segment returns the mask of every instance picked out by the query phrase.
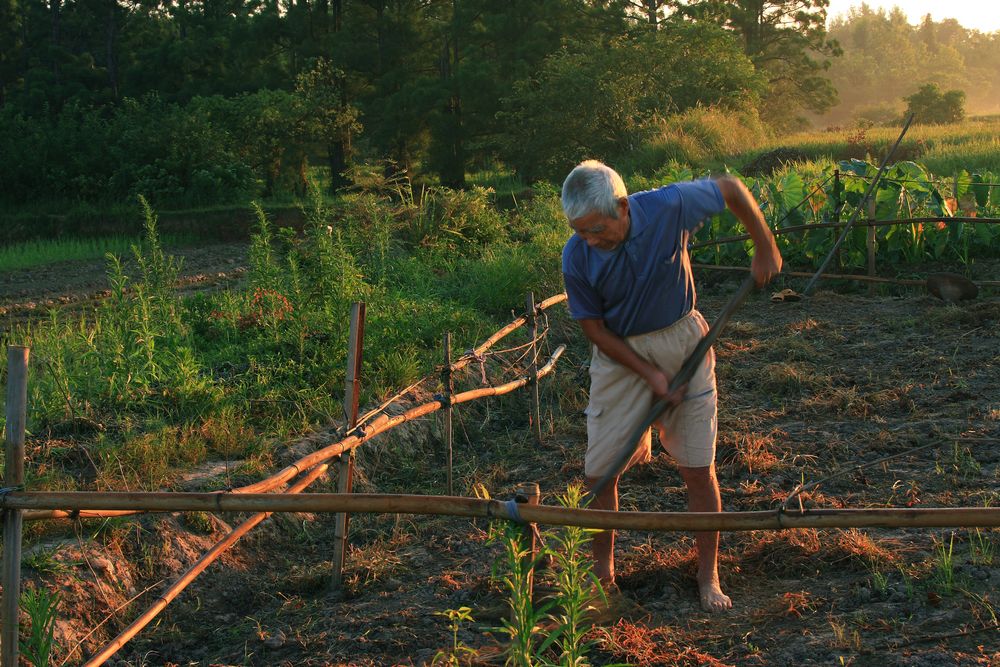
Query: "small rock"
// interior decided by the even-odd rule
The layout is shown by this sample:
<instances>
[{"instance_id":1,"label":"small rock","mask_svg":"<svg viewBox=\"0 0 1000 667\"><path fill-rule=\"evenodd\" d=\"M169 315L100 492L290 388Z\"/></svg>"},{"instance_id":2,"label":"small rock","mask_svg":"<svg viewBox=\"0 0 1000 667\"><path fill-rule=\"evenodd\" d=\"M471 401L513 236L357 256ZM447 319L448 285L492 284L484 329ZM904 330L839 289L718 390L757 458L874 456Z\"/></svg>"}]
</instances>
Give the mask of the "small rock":
<instances>
[{"instance_id":1,"label":"small rock","mask_svg":"<svg viewBox=\"0 0 1000 667\"><path fill-rule=\"evenodd\" d=\"M859 589L857 595L859 599L863 602L869 602L872 597L872 591L868 588L864 587Z\"/></svg>"},{"instance_id":2,"label":"small rock","mask_svg":"<svg viewBox=\"0 0 1000 667\"><path fill-rule=\"evenodd\" d=\"M91 564L94 570L99 573L106 576L113 576L115 571L113 563L109 559L102 557L92 559Z\"/></svg>"},{"instance_id":3,"label":"small rock","mask_svg":"<svg viewBox=\"0 0 1000 667\"><path fill-rule=\"evenodd\" d=\"M384 588L389 591L394 591L400 589L402 586L402 582L394 578L390 578L385 580L384 584Z\"/></svg>"},{"instance_id":4,"label":"small rock","mask_svg":"<svg viewBox=\"0 0 1000 667\"><path fill-rule=\"evenodd\" d=\"M286 637L283 631L277 630L269 635L263 642L265 646L270 649L276 649L282 647L286 641Z\"/></svg>"}]
</instances>

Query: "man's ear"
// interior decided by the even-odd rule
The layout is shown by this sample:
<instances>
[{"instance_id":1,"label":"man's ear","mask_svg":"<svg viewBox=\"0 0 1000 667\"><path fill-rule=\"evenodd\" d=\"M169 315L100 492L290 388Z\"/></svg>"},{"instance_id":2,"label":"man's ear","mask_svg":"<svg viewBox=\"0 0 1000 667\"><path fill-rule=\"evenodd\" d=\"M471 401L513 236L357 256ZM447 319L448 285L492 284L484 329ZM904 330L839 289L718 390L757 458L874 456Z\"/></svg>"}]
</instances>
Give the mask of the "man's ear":
<instances>
[{"instance_id":1,"label":"man's ear","mask_svg":"<svg viewBox=\"0 0 1000 667\"><path fill-rule=\"evenodd\" d=\"M627 215L629 210L629 203L627 197L623 196L618 198L619 214L619 218L623 215Z\"/></svg>"}]
</instances>

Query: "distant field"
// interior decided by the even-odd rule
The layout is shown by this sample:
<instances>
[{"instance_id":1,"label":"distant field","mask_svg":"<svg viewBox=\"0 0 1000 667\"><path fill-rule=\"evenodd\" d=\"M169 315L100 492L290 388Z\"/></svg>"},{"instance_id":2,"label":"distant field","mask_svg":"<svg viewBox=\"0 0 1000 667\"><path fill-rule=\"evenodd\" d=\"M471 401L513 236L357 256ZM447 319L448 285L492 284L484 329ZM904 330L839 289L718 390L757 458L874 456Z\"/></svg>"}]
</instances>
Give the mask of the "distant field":
<instances>
[{"instance_id":1,"label":"distant field","mask_svg":"<svg viewBox=\"0 0 1000 667\"><path fill-rule=\"evenodd\" d=\"M931 173L948 174L963 170L970 172L985 171L1000 172L1000 117L947 125L912 125L897 151L896 160L912 160L924 165ZM743 164L756 154L779 147L794 148L815 159L828 158L836 160L853 157L864 158L867 153L877 159L883 154L899 135L902 127L874 127L865 129L847 127L830 131L813 131L778 137L742 155L734 156L733 165Z\"/></svg>"},{"instance_id":2,"label":"distant field","mask_svg":"<svg viewBox=\"0 0 1000 667\"><path fill-rule=\"evenodd\" d=\"M48 240L37 240L13 244L8 246L0 246L0 272L24 269L56 262L99 258L109 253L120 256L131 253L132 245L139 243L141 237L111 236L88 238L67 238ZM192 242L192 237L183 235L165 235L163 241L166 246L177 246Z\"/></svg>"}]
</instances>

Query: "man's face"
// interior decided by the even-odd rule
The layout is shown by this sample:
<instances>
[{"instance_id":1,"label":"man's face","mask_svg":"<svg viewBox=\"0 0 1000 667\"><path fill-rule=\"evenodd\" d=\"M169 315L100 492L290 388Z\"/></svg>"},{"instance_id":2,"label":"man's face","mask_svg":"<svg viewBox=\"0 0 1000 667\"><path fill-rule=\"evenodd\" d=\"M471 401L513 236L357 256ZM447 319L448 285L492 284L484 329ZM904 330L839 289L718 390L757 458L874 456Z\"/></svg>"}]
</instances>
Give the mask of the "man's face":
<instances>
[{"instance_id":1,"label":"man's face","mask_svg":"<svg viewBox=\"0 0 1000 667\"><path fill-rule=\"evenodd\" d=\"M589 246L604 250L612 250L622 243L627 237L629 224L628 207L628 199L623 197L618 200L617 217L611 217L599 212L593 212L571 221L570 226Z\"/></svg>"}]
</instances>

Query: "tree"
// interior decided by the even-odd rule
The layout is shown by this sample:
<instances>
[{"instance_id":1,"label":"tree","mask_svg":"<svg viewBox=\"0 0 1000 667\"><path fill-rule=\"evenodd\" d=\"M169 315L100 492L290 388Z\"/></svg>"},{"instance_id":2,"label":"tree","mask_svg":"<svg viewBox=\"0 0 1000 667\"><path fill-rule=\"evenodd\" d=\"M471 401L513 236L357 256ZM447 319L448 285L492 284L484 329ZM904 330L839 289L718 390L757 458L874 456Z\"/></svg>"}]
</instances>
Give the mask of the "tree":
<instances>
[{"instance_id":1,"label":"tree","mask_svg":"<svg viewBox=\"0 0 1000 667\"><path fill-rule=\"evenodd\" d=\"M937 124L960 122L965 116L964 106L966 94L960 90L952 90L942 93L938 85L934 83L929 83L920 87L918 91L904 98L907 103L907 114L914 114L914 122L922 123Z\"/></svg>"},{"instance_id":2,"label":"tree","mask_svg":"<svg viewBox=\"0 0 1000 667\"><path fill-rule=\"evenodd\" d=\"M302 111L306 134L326 146L329 167L331 171L331 188L335 191L346 184L346 180L342 175L343 169L350 165L352 138L363 129L358 121L358 110L346 102L344 91L346 77L343 71L336 68L327 60L321 58L312 69L299 75L296 82L296 92L303 104Z\"/></svg>"},{"instance_id":3,"label":"tree","mask_svg":"<svg viewBox=\"0 0 1000 667\"><path fill-rule=\"evenodd\" d=\"M690 0L678 10L689 16L715 19L740 35L745 53L757 69L768 77L769 89L763 101L762 116L777 127L788 127L804 123L803 111L822 112L830 108L837 100L837 92L826 74L832 59L842 54L839 45L828 36L825 25L829 0Z\"/></svg>"},{"instance_id":4,"label":"tree","mask_svg":"<svg viewBox=\"0 0 1000 667\"><path fill-rule=\"evenodd\" d=\"M631 37L620 37L606 48L588 43L561 50L548 57L536 75L518 82L504 102L504 141L501 157L527 180L562 177L568 166L584 157L597 157L614 162L641 146L663 117L701 104L734 108L753 107L761 81L731 34L716 25L675 20L662 23L659 31L644 30Z\"/></svg>"}]
</instances>

